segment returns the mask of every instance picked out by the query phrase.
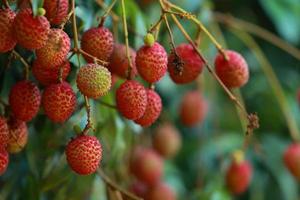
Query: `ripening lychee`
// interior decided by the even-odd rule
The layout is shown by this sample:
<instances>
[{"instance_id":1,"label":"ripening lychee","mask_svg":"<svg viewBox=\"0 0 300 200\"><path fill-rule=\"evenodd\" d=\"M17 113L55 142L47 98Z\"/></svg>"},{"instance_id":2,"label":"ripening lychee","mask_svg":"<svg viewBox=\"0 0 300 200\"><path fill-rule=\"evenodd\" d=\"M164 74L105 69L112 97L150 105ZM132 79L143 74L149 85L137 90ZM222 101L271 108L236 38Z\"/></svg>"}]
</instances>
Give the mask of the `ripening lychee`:
<instances>
[{"instance_id":1,"label":"ripening lychee","mask_svg":"<svg viewBox=\"0 0 300 200\"><path fill-rule=\"evenodd\" d=\"M11 89L9 96L9 102L11 109L13 113L16 118L26 122L31 120L34 116L35 117L39 109L41 101L41 96L40 92L38 88L33 82L28 81L24 80L26 81L21 81L15 84Z\"/></svg>"},{"instance_id":2,"label":"ripening lychee","mask_svg":"<svg viewBox=\"0 0 300 200\"><path fill-rule=\"evenodd\" d=\"M63 122L67 120L71 115L74 111L76 106L76 97L74 92L70 85L66 82L61 82L63 83L53 84L47 87L44 91L42 97L42 104L46 115L54 122Z\"/></svg>"},{"instance_id":3,"label":"ripening lychee","mask_svg":"<svg viewBox=\"0 0 300 200\"><path fill-rule=\"evenodd\" d=\"M219 53L218 54L215 59L215 69L216 73L223 83L229 88L239 88L246 84L248 82L249 76L249 71L247 63L243 57L238 53L234 51L230 50L226 50L225 53L228 60L227 61L223 54Z\"/></svg>"},{"instance_id":4,"label":"ripening lychee","mask_svg":"<svg viewBox=\"0 0 300 200\"><path fill-rule=\"evenodd\" d=\"M284 162L285 165L292 175L298 180L300 180L300 144L298 143L294 143L290 145L289 145L285 151L284 154L283 158Z\"/></svg>"},{"instance_id":5,"label":"ripening lychee","mask_svg":"<svg viewBox=\"0 0 300 200\"><path fill-rule=\"evenodd\" d=\"M4 146L0 146L0 176L4 174L6 171L9 161L9 155L7 151Z\"/></svg>"},{"instance_id":6,"label":"ripening lychee","mask_svg":"<svg viewBox=\"0 0 300 200\"><path fill-rule=\"evenodd\" d=\"M9 139L7 149L9 153L17 153L21 151L25 146L27 144L28 136L28 131L26 123L20 120L13 118L12 118L8 120L9 134Z\"/></svg>"},{"instance_id":7,"label":"ripening lychee","mask_svg":"<svg viewBox=\"0 0 300 200\"><path fill-rule=\"evenodd\" d=\"M113 51L114 43L113 36L109 29L106 28L101 26L102 27L92 28L88 30L82 35L81 44L82 50L99 59L104 61L108 61ZM85 60L89 63L93 63L94 61L91 57L87 56L84 56Z\"/></svg>"},{"instance_id":8,"label":"ripening lychee","mask_svg":"<svg viewBox=\"0 0 300 200\"><path fill-rule=\"evenodd\" d=\"M155 185L155 186L148 190L145 200L176 200L176 194L167 184L163 183L159 183Z\"/></svg>"},{"instance_id":9,"label":"ripening lychee","mask_svg":"<svg viewBox=\"0 0 300 200\"><path fill-rule=\"evenodd\" d=\"M0 116L0 146L4 146L5 147L7 145L9 137L9 131L7 123L7 121L4 117Z\"/></svg>"},{"instance_id":10,"label":"ripening lychee","mask_svg":"<svg viewBox=\"0 0 300 200\"><path fill-rule=\"evenodd\" d=\"M61 68L62 68L62 81L64 81L67 77L68 76L71 69L70 64L70 63L68 60L64 61L64 63L58 67L52 67L50 68L42 66L37 59L33 63L32 72L37 81L39 81L42 85L47 86L51 84L59 83L59 76Z\"/></svg>"},{"instance_id":11,"label":"ripening lychee","mask_svg":"<svg viewBox=\"0 0 300 200\"><path fill-rule=\"evenodd\" d=\"M98 139L94 136L83 135L79 135L74 139L71 140L68 144L65 151L67 161L71 169L80 175L87 175L91 174L95 172L99 166L102 156L102 148L100 143Z\"/></svg>"},{"instance_id":12,"label":"ripening lychee","mask_svg":"<svg viewBox=\"0 0 300 200\"><path fill-rule=\"evenodd\" d=\"M31 0L18 0L17 3L17 7L20 9L31 8L30 1Z\"/></svg>"},{"instance_id":13,"label":"ripening lychee","mask_svg":"<svg viewBox=\"0 0 300 200\"><path fill-rule=\"evenodd\" d=\"M180 84L184 84L189 83L195 80L202 71L204 64L202 60L194 49L192 45L184 43L176 47L176 55L174 51L169 55L168 62L168 70L171 78L175 83Z\"/></svg>"},{"instance_id":14,"label":"ripening lychee","mask_svg":"<svg viewBox=\"0 0 300 200\"><path fill-rule=\"evenodd\" d=\"M49 35L48 39L43 47L37 50L36 51L37 59L39 63L45 67L51 68L60 66L65 61L68 54L70 50L71 45L69 36L62 30L60 29L51 29L49 33Z\"/></svg>"},{"instance_id":15,"label":"ripening lychee","mask_svg":"<svg viewBox=\"0 0 300 200\"><path fill-rule=\"evenodd\" d=\"M148 148L138 147L134 150L130 164L130 169L131 173L135 175L138 179L146 184L146 185L151 186L155 185L157 183L161 180L163 173L163 161L161 157L153 150Z\"/></svg>"},{"instance_id":16,"label":"ripening lychee","mask_svg":"<svg viewBox=\"0 0 300 200\"><path fill-rule=\"evenodd\" d=\"M145 45L140 48L137 52L136 59L136 65L139 75L146 81L150 83L154 83L160 80L165 74L167 70L167 66L168 62L167 54L163 46L162 47L159 43L155 42L154 45L150 46Z\"/></svg>"},{"instance_id":17,"label":"ripening lychee","mask_svg":"<svg viewBox=\"0 0 300 200\"><path fill-rule=\"evenodd\" d=\"M252 167L250 163L246 160L244 158L243 152L238 151L234 153L233 157L234 157L226 173L226 183L228 190L232 193L237 195L242 193L246 191L251 181L252 175Z\"/></svg>"},{"instance_id":18,"label":"ripening lychee","mask_svg":"<svg viewBox=\"0 0 300 200\"><path fill-rule=\"evenodd\" d=\"M115 43L113 52L110 58L110 63L108 67L109 70L113 73L117 75L122 78L127 78L129 64L126 52L126 46L123 44L116 44ZM131 48L129 48L130 55L132 66L131 73L130 77L133 78L137 75L137 71L135 61L136 56L136 52Z\"/></svg>"},{"instance_id":19,"label":"ripening lychee","mask_svg":"<svg viewBox=\"0 0 300 200\"><path fill-rule=\"evenodd\" d=\"M206 100L204 98L199 92L200 91L192 91L188 92L184 95L180 105L180 111L179 109L180 118L181 122L186 126L190 127L203 122L206 116L208 109L208 104Z\"/></svg>"},{"instance_id":20,"label":"ripening lychee","mask_svg":"<svg viewBox=\"0 0 300 200\"><path fill-rule=\"evenodd\" d=\"M16 37L17 41L21 46L30 50L33 50L38 49L44 46L48 38L48 36L50 29L50 25L46 17L42 16L38 16L34 17L31 9L30 8L26 8L19 11L14 20L13 26L14 32L14 36Z\"/></svg>"},{"instance_id":21,"label":"ripening lychee","mask_svg":"<svg viewBox=\"0 0 300 200\"><path fill-rule=\"evenodd\" d=\"M181 137L178 131L175 126L169 123L164 123L156 128L155 133L154 131L153 141L152 141L154 149L163 157L166 158L172 158L177 154L181 147Z\"/></svg>"},{"instance_id":22,"label":"ripening lychee","mask_svg":"<svg viewBox=\"0 0 300 200\"><path fill-rule=\"evenodd\" d=\"M116 102L118 111L125 117L128 119L135 120L140 118L144 115L147 105L147 93L143 85L142 85L136 81L132 80L127 80L117 89L116 96Z\"/></svg>"},{"instance_id":23,"label":"ripening lychee","mask_svg":"<svg viewBox=\"0 0 300 200\"><path fill-rule=\"evenodd\" d=\"M129 186L129 191L133 193L139 197L144 198L145 198L148 188L147 185L146 186L143 182L136 180Z\"/></svg>"},{"instance_id":24,"label":"ripening lychee","mask_svg":"<svg viewBox=\"0 0 300 200\"><path fill-rule=\"evenodd\" d=\"M108 70L108 69L100 65L96 64L88 64L82 67L81 67L77 75L76 83L78 88L82 94L90 98L94 98L95 99L100 97L104 95L110 90L111 86L111 74Z\"/></svg>"},{"instance_id":25,"label":"ripening lychee","mask_svg":"<svg viewBox=\"0 0 300 200\"><path fill-rule=\"evenodd\" d=\"M17 42L16 39L13 34L13 22L16 15L15 12L8 8L6 9L0 9L0 49L0 53L3 53L12 50L15 46Z\"/></svg>"},{"instance_id":26,"label":"ripening lychee","mask_svg":"<svg viewBox=\"0 0 300 200\"><path fill-rule=\"evenodd\" d=\"M69 7L69 1L67 0L58 0L60 1L54 0L44 0L44 2L43 6L46 11L46 13L45 15L51 24L55 25L59 25L67 18Z\"/></svg>"},{"instance_id":27,"label":"ripening lychee","mask_svg":"<svg viewBox=\"0 0 300 200\"><path fill-rule=\"evenodd\" d=\"M147 89L147 106L143 116L134 122L144 127L150 126L152 124L157 120L161 112L162 108L162 102L160 97L155 91L151 89Z\"/></svg>"}]
</instances>

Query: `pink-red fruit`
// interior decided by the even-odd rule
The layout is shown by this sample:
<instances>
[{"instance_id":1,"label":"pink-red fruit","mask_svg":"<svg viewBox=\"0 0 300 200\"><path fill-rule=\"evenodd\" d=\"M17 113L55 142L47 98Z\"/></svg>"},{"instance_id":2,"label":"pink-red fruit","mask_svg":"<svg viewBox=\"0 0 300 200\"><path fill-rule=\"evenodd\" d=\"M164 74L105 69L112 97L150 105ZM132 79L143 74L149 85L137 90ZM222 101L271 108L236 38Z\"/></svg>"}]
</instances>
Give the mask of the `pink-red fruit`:
<instances>
[{"instance_id":1,"label":"pink-red fruit","mask_svg":"<svg viewBox=\"0 0 300 200\"><path fill-rule=\"evenodd\" d=\"M133 80L127 80L117 89L116 96L116 102L118 111L125 117L128 119L135 120L140 118L144 115L147 105L147 93L143 85Z\"/></svg>"},{"instance_id":2,"label":"pink-red fruit","mask_svg":"<svg viewBox=\"0 0 300 200\"><path fill-rule=\"evenodd\" d=\"M139 75L146 81L150 83L154 83L158 81L165 75L167 68L168 61L167 54L163 46L162 47L159 43L155 42L153 46L147 46L145 45L140 48L137 52L136 59L136 65Z\"/></svg>"},{"instance_id":3,"label":"pink-red fruit","mask_svg":"<svg viewBox=\"0 0 300 200\"><path fill-rule=\"evenodd\" d=\"M94 136L83 135L79 135L74 139L71 140L68 144L65 151L67 161L71 169L80 175L87 175L91 174L95 172L99 166L102 156L102 148L100 143L98 139Z\"/></svg>"},{"instance_id":4,"label":"pink-red fruit","mask_svg":"<svg viewBox=\"0 0 300 200\"><path fill-rule=\"evenodd\" d=\"M129 191L133 193L139 197L144 198L145 198L147 191L148 187L142 182L137 180L131 184L129 188Z\"/></svg>"},{"instance_id":5,"label":"pink-red fruit","mask_svg":"<svg viewBox=\"0 0 300 200\"><path fill-rule=\"evenodd\" d=\"M9 155L4 146L0 146L0 176L4 174L7 168L9 161Z\"/></svg>"},{"instance_id":6,"label":"pink-red fruit","mask_svg":"<svg viewBox=\"0 0 300 200\"><path fill-rule=\"evenodd\" d=\"M248 66L244 58L238 53L234 51L230 50L225 50L226 59L222 53L218 53L218 54L215 59L215 69L216 73L223 83L229 88L239 88L243 86L248 82L249 76L249 71Z\"/></svg>"},{"instance_id":7,"label":"pink-red fruit","mask_svg":"<svg viewBox=\"0 0 300 200\"><path fill-rule=\"evenodd\" d=\"M39 90L37 86L33 83L29 81L20 81L13 86L10 92L9 98L9 102L11 109L13 113L16 118L26 122L26 121L30 121L33 117L35 117L39 109L41 101L41 95Z\"/></svg>"},{"instance_id":8,"label":"pink-red fruit","mask_svg":"<svg viewBox=\"0 0 300 200\"><path fill-rule=\"evenodd\" d=\"M58 25L65 21L66 20L68 13L69 5L69 1L67 0L44 0L44 2L43 6L46 11L46 16L50 23L54 25Z\"/></svg>"},{"instance_id":9,"label":"pink-red fruit","mask_svg":"<svg viewBox=\"0 0 300 200\"><path fill-rule=\"evenodd\" d=\"M168 61L168 70L171 78L175 83L180 84L184 84L189 83L195 80L202 71L204 64L203 62L197 53L194 49L192 45L184 43L176 47L176 55L173 51L169 56Z\"/></svg>"},{"instance_id":10,"label":"pink-red fruit","mask_svg":"<svg viewBox=\"0 0 300 200\"><path fill-rule=\"evenodd\" d=\"M0 146L4 146L5 147L7 145L9 137L9 131L7 123L7 120L3 117L0 116Z\"/></svg>"},{"instance_id":11,"label":"pink-red fruit","mask_svg":"<svg viewBox=\"0 0 300 200\"><path fill-rule=\"evenodd\" d=\"M17 42L13 34L13 22L16 15L11 9L7 8L8 9L0 9L0 31L0 53L3 53L12 50L15 46Z\"/></svg>"},{"instance_id":12,"label":"pink-red fruit","mask_svg":"<svg viewBox=\"0 0 300 200\"><path fill-rule=\"evenodd\" d=\"M176 200L176 195L175 193L167 184L163 183L159 183L153 187L147 192L145 200Z\"/></svg>"},{"instance_id":13,"label":"pink-red fruit","mask_svg":"<svg viewBox=\"0 0 300 200\"><path fill-rule=\"evenodd\" d=\"M285 151L284 154L283 158L284 162L285 165L292 175L298 180L300 180L300 145L299 143L296 143L289 145Z\"/></svg>"},{"instance_id":14,"label":"pink-red fruit","mask_svg":"<svg viewBox=\"0 0 300 200\"><path fill-rule=\"evenodd\" d=\"M27 144L28 136L28 131L26 123L20 120L12 118L8 121L9 131L9 139L7 149L9 153L17 153L21 151L25 146Z\"/></svg>"}]
</instances>

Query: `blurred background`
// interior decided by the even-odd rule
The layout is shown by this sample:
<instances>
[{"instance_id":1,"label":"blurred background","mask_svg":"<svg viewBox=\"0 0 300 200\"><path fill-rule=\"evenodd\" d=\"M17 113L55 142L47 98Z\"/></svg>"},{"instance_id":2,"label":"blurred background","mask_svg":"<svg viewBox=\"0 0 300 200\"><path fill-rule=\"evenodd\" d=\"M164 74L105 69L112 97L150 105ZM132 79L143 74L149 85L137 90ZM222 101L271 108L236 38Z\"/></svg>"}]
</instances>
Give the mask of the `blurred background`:
<instances>
[{"instance_id":1,"label":"blurred background","mask_svg":"<svg viewBox=\"0 0 300 200\"><path fill-rule=\"evenodd\" d=\"M248 112L257 112L260 119L260 128L256 130L246 153L246 158L251 162L254 171L251 184L247 192L239 196L233 196L227 191L224 181L224 176L233 151L243 146L245 121L240 117L235 106L205 68L195 83L184 85L175 85L167 75L155 87L163 99L163 112L159 120L150 128L144 129L121 117L115 110L98 103L92 103L92 112L96 129L95 135L99 138L103 146L103 159L100 166L109 176L125 188L129 186L132 179L128 173L128 158L134 144L149 145L153 130L163 122L171 122L177 127L182 138L182 146L176 158L164 161L164 179L177 193L178 199L225 200L230 199L253 200L298 200L299 188L298 184L284 166L282 156L287 145L292 142L286 115L291 117L299 125L300 118L297 97L297 90L300 84L299 50L288 52L276 46L276 41L262 30L267 30L294 47L300 47L300 4L298 0L240 0L173 0L172 2L197 16L224 47L240 52L246 59L250 69L250 81L239 91L233 91L244 102ZM8 171L0 178L0 199L101 199L106 200L105 184L97 174L84 177L74 174L65 163L64 146L74 134L72 127L77 124L84 128L86 120L85 110L79 108L84 102L75 85L75 77L77 61L73 58L72 72L68 79L77 93L79 105L75 114L65 124L54 124L41 113L29 124L29 138L27 146L22 153L10 156ZM130 45L137 50L143 43L143 36L151 25L159 19L160 9L158 1L142 0L126 0L129 28ZM179 120L179 105L184 94L192 90L200 90L209 105L208 113L203 123L191 128L184 127ZM94 0L76 0L77 6L76 10L80 33L92 26L96 26L104 10ZM0 68L0 97L6 101L11 86L22 77L22 67L19 61L14 61L7 70ZM205 34L201 33L200 49L212 65L217 51L215 47ZM163 25L157 40L163 44L167 51L170 51L169 36ZM112 91L100 100L115 105L114 91L123 80L119 78ZM174 23L170 20L175 39L177 45L186 41ZM194 25L183 19L184 28L195 38L199 29ZM31 53L19 47L17 51L32 61ZM124 42L121 21L118 28L118 42ZM0 66L7 62L8 54L2 54L0 58ZM118 2L113 11L121 17L121 8ZM109 17L104 25L112 29L112 21ZM72 37L71 25L67 24L66 31ZM285 97L277 95L282 88ZM258 26L249 26L245 21ZM103 1L108 5L112 1ZM286 111L285 115L282 110L282 106ZM276 77L271 74L273 69ZM280 87L276 84L278 79Z\"/></svg>"}]
</instances>

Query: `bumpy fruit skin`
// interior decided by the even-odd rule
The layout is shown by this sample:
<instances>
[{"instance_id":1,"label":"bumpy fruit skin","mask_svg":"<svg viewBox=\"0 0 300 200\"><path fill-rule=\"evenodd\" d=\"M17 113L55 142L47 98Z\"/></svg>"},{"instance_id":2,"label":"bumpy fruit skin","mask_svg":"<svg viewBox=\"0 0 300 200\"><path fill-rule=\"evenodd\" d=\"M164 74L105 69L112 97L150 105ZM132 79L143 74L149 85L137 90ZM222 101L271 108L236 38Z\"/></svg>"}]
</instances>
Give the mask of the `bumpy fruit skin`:
<instances>
[{"instance_id":1,"label":"bumpy fruit skin","mask_svg":"<svg viewBox=\"0 0 300 200\"><path fill-rule=\"evenodd\" d=\"M130 164L130 169L131 173L135 175L138 179L146 184L146 185L151 186L155 185L157 183L161 180L163 173L163 161L162 159L154 150L140 147L138 147L134 150L133 155Z\"/></svg>"},{"instance_id":2,"label":"bumpy fruit skin","mask_svg":"<svg viewBox=\"0 0 300 200\"><path fill-rule=\"evenodd\" d=\"M141 118L144 114L146 110L147 104L147 93L144 87L144 86L137 82L132 80L127 80L117 89L116 96L116 102L118 111L125 117L128 119L135 120Z\"/></svg>"},{"instance_id":3,"label":"bumpy fruit skin","mask_svg":"<svg viewBox=\"0 0 300 200\"><path fill-rule=\"evenodd\" d=\"M176 200L176 195L174 191L167 185L164 183L158 183L158 184L151 188L147 193L145 200Z\"/></svg>"},{"instance_id":4,"label":"bumpy fruit skin","mask_svg":"<svg viewBox=\"0 0 300 200\"><path fill-rule=\"evenodd\" d=\"M33 83L29 81L20 81L13 86L10 92L9 99L9 103L12 111L15 117L21 120L26 122L32 120L33 117L35 117L39 109L41 101L41 95L39 90L37 86Z\"/></svg>"},{"instance_id":5,"label":"bumpy fruit skin","mask_svg":"<svg viewBox=\"0 0 300 200\"><path fill-rule=\"evenodd\" d=\"M39 16L33 17L32 10L28 8L19 11L14 20L13 26L14 32L14 36L16 37L18 44L30 50L34 50L43 47L47 40L50 29L50 25L47 19L43 16Z\"/></svg>"},{"instance_id":6,"label":"bumpy fruit skin","mask_svg":"<svg viewBox=\"0 0 300 200\"><path fill-rule=\"evenodd\" d=\"M69 53L71 45L69 36L62 30L60 29L51 29L49 33L48 39L43 47L37 50L36 51L37 59L41 65L42 65L49 68L60 66L66 59L68 53Z\"/></svg>"},{"instance_id":7,"label":"bumpy fruit skin","mask_svg":"<svg viewBox=\"0 0 300 200\"><path fill-rule=\"evenodd\" d=\"M0 176L4 174L7 168L9 161L9 155L7 151L4 146L0 146Z\"/></svg>"},{"instance_id":8,"label":"bumpy fruit skin","mask_svg":"<svg viewBox=\"0 0 300 200\"><path fill-rule=\"evenodd\" d=\"M80 175L88 175L94 173L97 169L101 160L102 156L102 149L101 145L99 141L95 136L81 135L70 141L67 146L65 152L67 161L71 169Z\"/></svg>"},{"instance_id":9,"label":"bumpy fruit skin","mask_svg":"<svg viewBox=\"0 0 300 200\"><path fill-rule=\"evenodd\" d=\"M147 92L147 106L143 116L135 121L138 124L144 127L147 127L154 123L158 118L161 112L162 108L162 102L160 97L154 90L150 89L148 89Z\"/></svg>"},{"instance_id":10,"label":"bumpy fruit skin","mask_svg":"<svg viewBox=\"0 0 300 200\"><path fill-rule=\"evenodd\" d=\"M16 15L11 9L0 9L0 49L0 53L3 53L12 50L15 46L17 42L14 36L13 35L13 22Z\"/></svg>"},{"instance_id":11,"label":"bumpy fruit skin","mask_svg":"<svg viewBox=\"0 0 300 200\"><path fill-rule=\"evenodd\" d=\"M167 68L168 61L167 54L163 46L162 47L159 43L155 42L153 46L150 47L145 45L140 48L137 52L136 59L136 65L139 75L146 81L150 83L154 83L158 81L165 75Z\"/></svg>"},{"instance_id":12,"label":"bumpy fruit skin","mask_svg":"<svg viewBox=\"0 0 300 200\"><path fill-rule=\"evenodd\" d=\"M69 5L69 1L67 0L44 0L44 2L43 6L46 11L46 16L50 23L54 25L59 25L64 21L68 14Z\"/></svg>"},{"instance_id":13,"label":"bumpy fruit skin","mask_svg":"<svg viewBox=\"0 0 300 200\"><path fill-rule=\"evenodd\" d=\"M7 149L9 153L17 153L21 151L25 146L27 144L28 136L28 131L26 123L20 120L13 118L8 121L9 131L9 139Z\"/></svg>"},{"instance_id":14,"label":"bumpy fruit skin","mask_svg":"<svg viewBox=\"0 0 300 200\"><path fill-rule=\"evenodd\" d=\"M251 181L252 173L252 168L249 162L245 160L244 160L240 162L233 161L229 167L226 173L226 184L230 192L237 195L242 193L246 191Z\"/></svg>"},{"instance_id":15,"label":"bumpy fruit skin","mask_svg":"<svg viewBox=\"0 0 300 200\"><path fill-rule=\"evenodd\" d=\"M126 46L123 44L116 44L115 43L113 52L110 58L110 63L108 67L109 70L113 73L117 75L122 78L127 78L127 76L129 64L126 54ZM131 74L130 77L133 78L137 75L137 71L135 63L136 53L131 47L130 50L130 54L132 66Z\"/></svg>"},{"instance_id":16,"label":"bumpy fruit skin","mask_svg":"<svg viewBox=\"0 0 300 200\"><path fill-rule=\"evenodd\" d=\"M239 88L243 86L248 82L249 76L249 71L248 66L244 58L238 53L234 51L228 50L226 50L225 53L228 58L228 62L224 57L223 54L220 53L216 56L215 61L215 69L216 73L218 76L227 87L232 88Z\"/></svg>"},{"instance_id":17,"label":"bumpy fruit skin","mask_svg":"<svg viewBox=\"0 0 300 200\"><path fill-rule=\"evenodd\" d=\"M168 159L169 158L173 158L181 148L181 138L179 133L177 129L173 125L169 123L166 123L161 125L155 130L154 134L153 141L152 141L154 149L163 157Z\"/></svg>"},{"instance_id":18,"label":"bumpy fruit skin","mask_svg":"<svg viewBox=\"0 0 300 200\"><path fill-rule=\"evenodd\" d=\"M61 65L59 67L55 67L57 66L50 68L42 66L37 59L33 63L32 72L37 81L39 81L42 85L47 86L51 84L55 84L59 82L59 78L60 68L62 68L62 80L64 81L67 77L68 76L71 69L70 64L71 63L67 60Z\"/></svg>"},{"instance_id":19,"label":"bumpy fruit skin","mask_svg":"<svg viewBox=\"0 0 300 200\"><path fill-rule=\"evenodd\" d=\"M202 71L203 69L204 64L203 62L197 53L190 44L185 44L185 43L176 47L177 58L174 53L173 51L169 56L168 61L168 70L171 78L175 83L180 84L184 84L189 83L195 80Z\"/></svg>"},{"instance_id":20,"label":"bumpy fruit skin","mask_svg":"<svg viewBox=\"0 0 300 200\"><path fill-rule=\"evenodd\" d=\"M99 59L104 61L108 61L113 51L114 45L113 35L112 34L109 29L108 29L104 27L99 27L97 28L92 28L88 30L83 34L81 42L81 46L84 51ZM88 63L93 63L94 61L91 57L85 56L84 57Z\"/></svg>"},{"instance_id":21,"label":"bumpy fruit skin","mask_svg":"<svg viewBox=\"0 0 300 200\"><path fill-rule=\"evenodd\" d=\"M0 146L4 146L4 148L7 144L9 139L9 131L7 123L7 120L3 117L0 116Z\"/></svg>"},{"instance_id":22,"label":"bumpy fruit skin","mask_svg":"<svg viewBox=\"0 0 300 200\"><path fill-rule=\"evenodd\" d=\"M208 109L208 104L206 100L204 98L199 92L200 91L190 91L185 94L182 100L180 107L180 119L182 123L186 126L190 127L194 126L199 123L202 123L206 116Z\"/></svg>"},{"instance_id":23,"label":"bumpy fruit skin","mask_svg":"<svg viewBox=\"0 0 300 200\"><path fill-rule=\"evenodd\" d=\"M112 82L111 74L108 70L108 69L104 67L97 64L87 64L79 70L76 81L78 89L79 89L81 93L90 98L94 98L95 99L100 97L104 95L110 90Z\"/></svg>"},{"instance_id":24,"label":"bumpy fruit skin","mask_svg":"<svg viewBox=\"0 0 300 200\"><path fill-rule=\"evenodd\" d=\"M70 85L66 82L61 82L63 83L53 84L51 85L46 88L42 96L42 104L46 115L54 122L63 122L67 120L71 115L74 111L76 106L76 97Z\"/></svg>"},{"instance_id":25,"label":"bumpy fruit skin","mask_svg":"<svg viewBox=\"0 0 300 200\"><path fill-rule=\"evenodd\" d=\"M284 163L287 168L294 177L298 180L300 180L300 144L298 143L294 143L287 147L286 152L285 150L283 158L284 162Z\"/></svg>"}]
</instances>

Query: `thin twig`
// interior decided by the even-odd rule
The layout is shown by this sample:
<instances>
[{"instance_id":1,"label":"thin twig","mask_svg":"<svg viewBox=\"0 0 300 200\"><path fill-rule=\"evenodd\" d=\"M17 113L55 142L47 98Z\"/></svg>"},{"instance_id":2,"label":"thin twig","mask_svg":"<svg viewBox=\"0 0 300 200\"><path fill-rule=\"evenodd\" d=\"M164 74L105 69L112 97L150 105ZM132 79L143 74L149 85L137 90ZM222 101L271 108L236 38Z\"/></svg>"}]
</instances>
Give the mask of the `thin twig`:
<instances>
[{"instance_id":1,"label":"thin twig","mask_svg":"<svg viewBox=\"0 0 300 200\"><path fill-rule=\"evenodd\" d=\"M117 109L116 105L113 105L100 100L98 102L101 104L105 106L113 109Z\"/></svg>"},{"instance_id":2,"label":"thin twig","mask_svg":"<svg viewBox=\"0 0 300 200\"><path fill-rule=\"evenodd\" d=\"M68 22L73 14L74 10L71 10L68 14L66 18L65 18L63 22L60 26L61 29L64 29L65 26Z\"/></svg>"},{"instance_id":3,"label":"thin twig","mask_svg":"<svg viewBox=\"0 0 300 200\"><path fill-rule=\"evenodd\" d=\"M105 20L110 13L115 4L117 0L113 0L113 1L110 6L106 8L104 13L102 17L101 18L99 26L103 26L103 25L105 21Z\"/></svg>"},{"instance_id":4,"label":"thin twig","mask_svg":"<svg viewBox=\"0 0 300 200\"><path fill-rule=\"evenodd\" d=\"M97 62L99 64L105 66L107 66L109 63L98 58L90 54L79 48L80 49L76 48L72 48L74 49L70 50L77 54L81 54L91 58Z\"/></svg>"},{"instance_id":5,"label":"thin twig","mask_svg":"<svg viewBox=\"0 0 300 200\"><path fill-rule=\"evenodd\" d=\"M6 8L10 8L9 4L7 0L2 0L3 4L5 7Z\"/></svg>"},{"instance_id":6,"label":"thin twig","mask_svg":"<svg viewBox=\"0 0 300 200\"><path fill-rule=\"evenodd\" d=\"M29 78L29 76L30 66L27 62L17 51L13 50L12 49L12 54L18 59L22 62L25 68L25 79L28 80Z\"/></svg>"}]
</instances>

